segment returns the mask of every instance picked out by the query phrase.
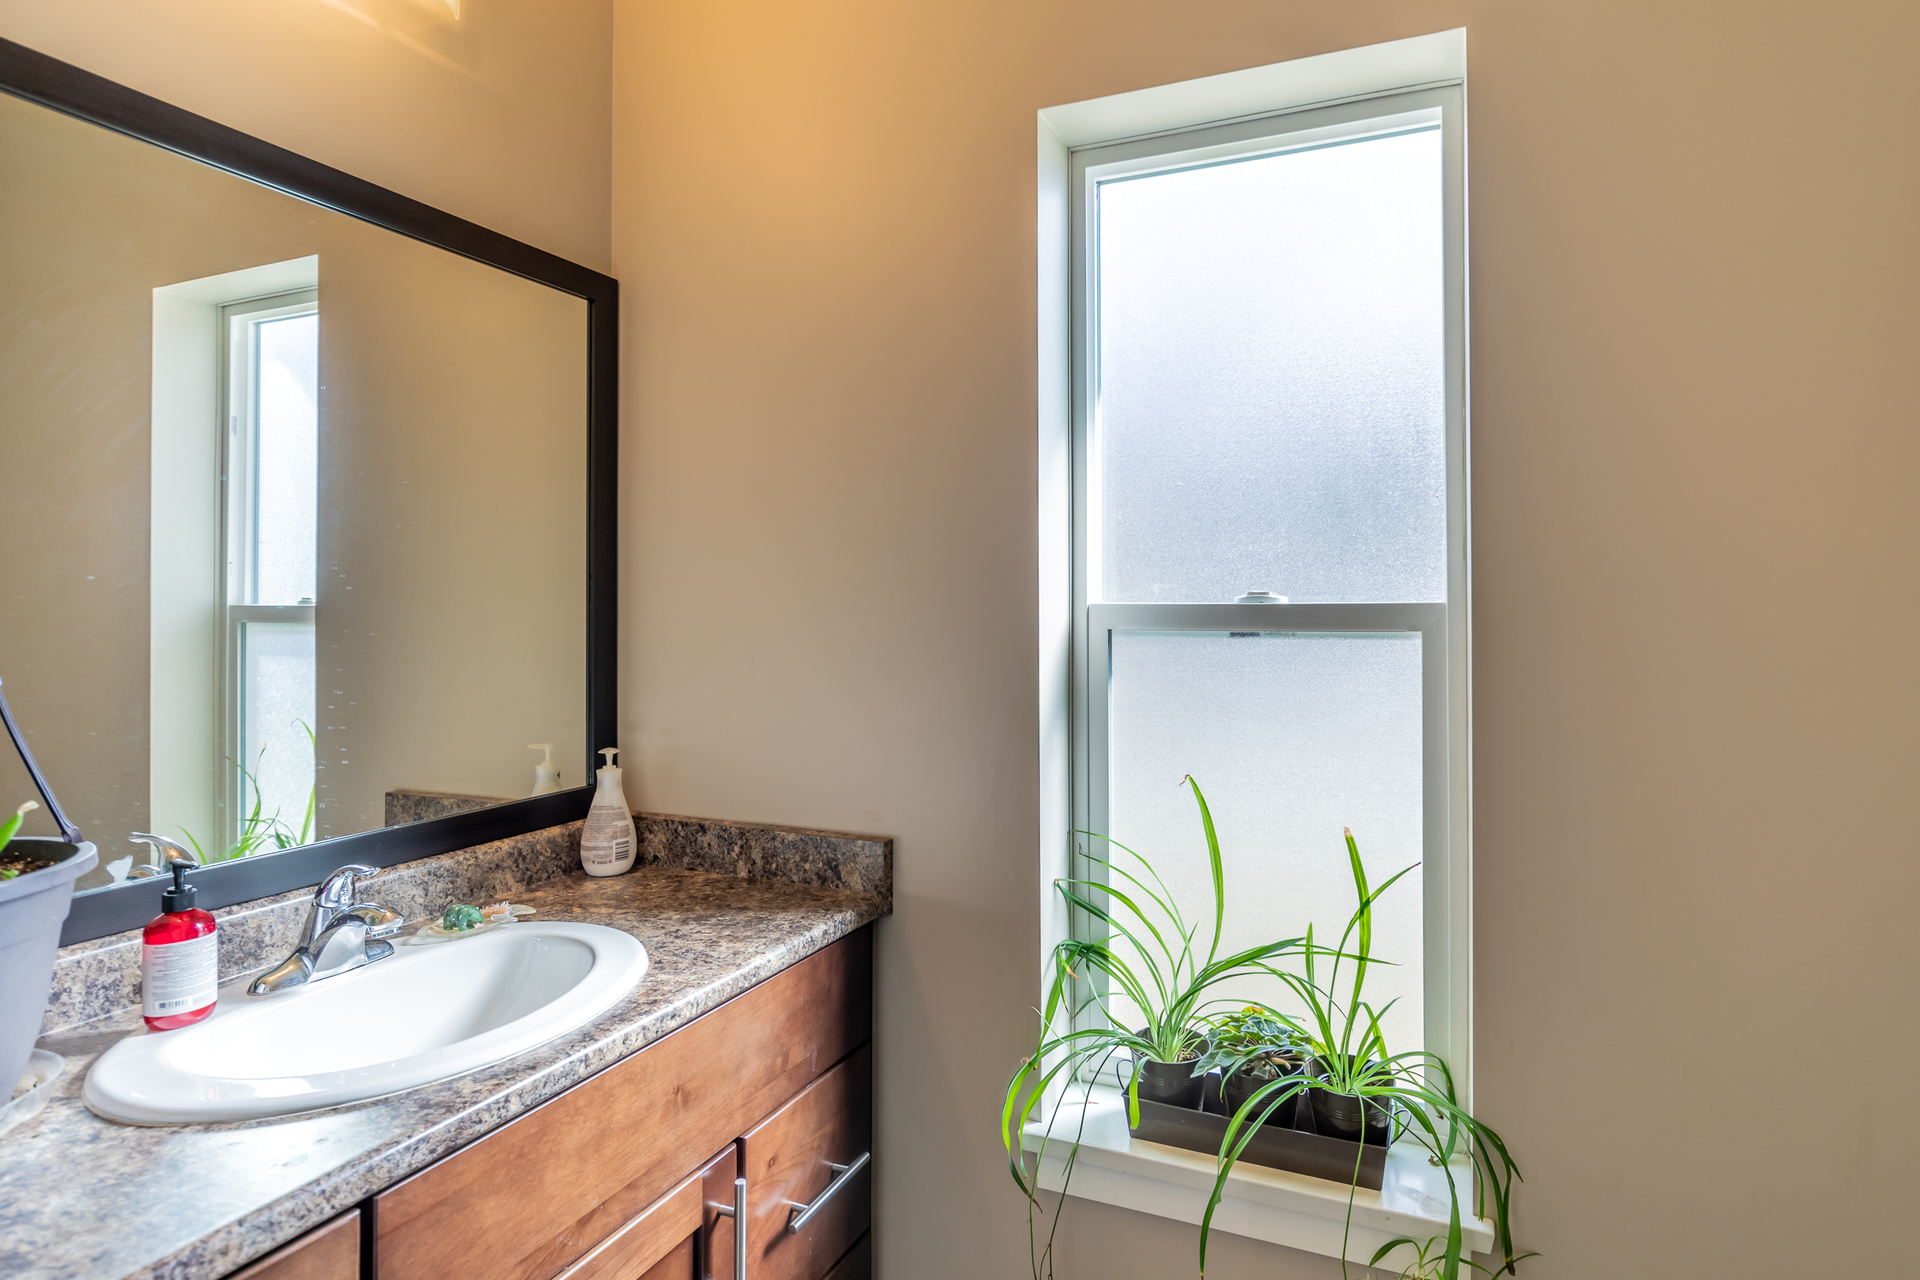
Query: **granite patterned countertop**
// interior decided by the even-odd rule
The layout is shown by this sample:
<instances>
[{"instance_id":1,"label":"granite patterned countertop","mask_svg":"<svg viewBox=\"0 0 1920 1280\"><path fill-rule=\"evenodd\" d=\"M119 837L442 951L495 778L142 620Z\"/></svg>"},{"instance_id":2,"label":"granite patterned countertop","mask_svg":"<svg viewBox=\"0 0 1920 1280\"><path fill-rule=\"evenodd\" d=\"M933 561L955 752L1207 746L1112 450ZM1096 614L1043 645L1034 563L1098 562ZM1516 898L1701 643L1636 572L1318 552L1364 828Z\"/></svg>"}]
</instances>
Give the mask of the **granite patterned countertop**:
<instances>
[{"instance_id":1,"label":"granite patterned countertop","mask_svg":"<svg viewBox=\"0 0 1920 1280\"><path fill-rule=\"evenodd\" d=\"M141 1025L137 1007L53 1034L40 1042L68 1060L57 1091L41 1115L0 1136L0 1272L12 1280L215 1280L493 1130L887 912L884 897L694 871L651 869L599 880L578 871L514 897L538 908L538 919L590 922L622 928L645 943L651 960L644 981L615 1007L577 1032L500 1063L384 1099L304 1116L253 1123L145 1128L121 1126L94 1116L80 1100L81 1083L96 1056Z\"/></svg>"}]
</instances>

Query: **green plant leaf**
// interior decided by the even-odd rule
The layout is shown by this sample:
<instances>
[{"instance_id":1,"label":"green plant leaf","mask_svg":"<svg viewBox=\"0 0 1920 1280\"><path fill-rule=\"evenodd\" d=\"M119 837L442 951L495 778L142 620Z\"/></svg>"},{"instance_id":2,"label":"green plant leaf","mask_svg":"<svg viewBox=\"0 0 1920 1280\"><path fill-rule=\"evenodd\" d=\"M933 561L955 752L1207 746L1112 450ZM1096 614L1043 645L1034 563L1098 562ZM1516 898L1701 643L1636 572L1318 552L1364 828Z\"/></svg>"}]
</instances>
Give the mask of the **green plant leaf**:
<instances>
[{"instance_id":1,"label":"green plant leaf","mask_svg":"<svg viewBox=\"0 0 1920 1280\"><path fill-rule=\"evenodd\" d=\"M3 853L19 830L27 813L39 807L38 802L28 801L20 805L15 813L0 823L0 853ZM15 878L10 875L4 878Z\"/></svg>"},{"instance_id":2,"label":"green plant leaf","mask_svg":"<svg viewBox=\"0 0 1920 1280\"><path fill-rule=\"evenodd\" d=\"M1217 834L1210 811L1197 780L1189 774L1184 780L1190 788L1199 809L1208 850L1209 866L1215 905L1215 917L1212 941L1208 954L1208 966L1213 963L1223 930L1225 897L1223 863Z\"/></svg>"}]
</instances>

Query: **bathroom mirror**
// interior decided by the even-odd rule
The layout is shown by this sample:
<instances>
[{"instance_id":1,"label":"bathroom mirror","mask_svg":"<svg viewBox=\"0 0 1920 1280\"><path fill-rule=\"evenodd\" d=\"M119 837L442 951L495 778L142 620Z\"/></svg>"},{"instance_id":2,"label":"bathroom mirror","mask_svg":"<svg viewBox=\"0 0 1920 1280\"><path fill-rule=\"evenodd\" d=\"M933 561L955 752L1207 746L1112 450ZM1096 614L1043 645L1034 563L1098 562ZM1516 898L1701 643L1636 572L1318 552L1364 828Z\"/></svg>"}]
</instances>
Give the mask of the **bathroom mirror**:
<instances>
[{"instance_id":1,"label":"bathroom mirror","mask_svg":"<svg viewBox=\"0 0 1920 1280\"><path fill-rule=\"evenodd\" d=\"M567 821L585 812L594 749L612 744L613 280L20 47L0 41L0 475L8 486L0 561L0 681L66 813L100 851L100 868L79 883L64 942L136 927L154 913L159 887L132 832L159 833L198 851L202 905L221 905L310 884L346 862L385 865ZM31 781L11 758L0 762L0 810L34 797ZM55 829L40 811L25 832Z\"/></svg>"}]
</instances>

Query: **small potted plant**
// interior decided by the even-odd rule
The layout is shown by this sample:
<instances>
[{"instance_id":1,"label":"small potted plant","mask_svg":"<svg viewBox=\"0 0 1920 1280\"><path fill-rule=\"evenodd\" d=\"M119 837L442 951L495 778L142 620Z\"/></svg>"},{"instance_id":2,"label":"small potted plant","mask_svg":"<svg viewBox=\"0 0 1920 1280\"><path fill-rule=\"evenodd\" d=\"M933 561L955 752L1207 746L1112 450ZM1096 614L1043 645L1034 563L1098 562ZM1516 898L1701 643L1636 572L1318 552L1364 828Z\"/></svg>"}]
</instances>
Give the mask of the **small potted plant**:
<instances>
[{"instance_id":1,"label":"small potted plant","mask_svg":"<svg viewBox=\"0 0 1920 1280\"><path fill-rule=\"evenodd\" d=\"M1375 1145L1390 1145L1392 1108L1369 1094L1340 1091L1347 1085L1389 1087L1397 1083L1392 1066L1378 1058L1356 1060L1356 1055L1346 1055L1347 1066L1343 1071L1321 1057L1314 1057L1308 1072L1318 1084L1310 1086L1307 1094L1317 1132L1354 1141L1363 1141Z\"/></svg>"},{"instance_id":2,"label":"small potted plant","mask_svg":"<svg viewBox=\"0 0 1920 1280\"><path fill-rule=\"evenodd\" d=\"M1303 1069L1306 1054L1303 1035L1271 1009L1257 1004L1208 1019L1209 1049L1195 1068L1202 1075L1216 1067L1222 1071L1221 1098L1229 1113L1237 1113L1257 1090L1285 1076L1298 1075ZM1283 1125L1293 1123L1292 1099L1288 1099L1270 1121Z\"/></svg>"},{"instance_id":3,"label":"small potted plant","mask_svg":"<svg viewBox=\"0 0 1920 1280\"><path fill-rule=\"evenodd\" d=\"M1420 1266L1447 1280L1458 1280L1465 1259L1461 1224L1463 1194L1471 1197L1475 1212L1492 1216L1496 1270L1517 1275L1517 1262L1532 1254L1516 1254L1511 1233L1511 1197L1520 1173L1499 1134L1469 1113L1457 1096L1450 1067L1442 1057L1425 1050L1391 1053L1380 1025L1385 1010L1367 1000L1366 977L1374 963L1372 933L1374 902L1413 868L1407 867L1376 886L1370 883L1352 830L1345 831L1346 853L1358 903L1334 948L1315 943L1310 925L1298 973L1263 964L1262 970L1286 985L1305 1013L1289 1022L1303 1029L1310 1054L1308 1095L1319 1131L1358 1140L1356 1151L1403 1137L1422 1147L1447 1180L1450 1219L1445 1238L1417 1244ZM1200 1270L1204 1274L1208 1234L1233 1166L1258 1130L1259 1115L1277 1097L1299 1090L1299 1083L1283 1078L1258 1088L1229 1120L1220 1149L1215 1184L1201 1223ZM1464 1179L1454 1169L1455 1156L1464 1157L1467 1167Z\"/></svg>"},{"instance_id":4,"label":"small potted plant","mask_svg":"<svg viewBox=\"0 0 1920 1280\"><path fill-rule=\"evenodd\" d=\"M61 828L60 837L24 837L16 835L26 814L38 806L28 801L0 826L0 1078L8 1093L26 1066L45 1013L60 932L68 914L74 881L95 866L97 853L62 812L24 740L4 696L0 692L0 717L49 811Z\"/></svg>"},{"instance_id":5,"label":"small potted plant","mask_svg":"<svg viewBox=\"0 0 1920 1280\"><path fill-rule=\"evenodd\" d=\"M1139 1098L1165 1104L1198 1109L1201 1105L1206 1073L1209 1042L1199 1029L1189 1026L1163 1025L1141 1028L1136 1033L1139 1039L1152 1047L1147 1050L1132 1049L1127 1058L1136 1064L1137 1093Z\"/></svg>"},{"instance_id":6,"label":"small potted plant","mask_svg":"<svg viewBox=\"0 0 1920 1280\"><path fill-rule=\"evenodd\" d=\"M1220 848L1204 798L1189 777L1205 831L1214 890L1213 944L1202 961L1193 943L1200 926L1187 924L1148 860L1109 840L1140 872L1098 859L1109 879L1056 882L1069 904L1103 926L1106 937L1057 943L1039 1041L1008 1084L1001 1115L1002 1136L1014 1180L1028 1201L1030 1232L1040 1206L1038 1172L1027 1165L1021 1138L1036 1110L1053 1106L1068 1085L1093 1079L1115 1055L1126 1054L1131 1068L1124 1073L1129 1129L1140 1131L1142 1082L1150 1064L1165 1064L1148 1079L1180 1076L1198 1086L1215 1065L1238 1079L1218 1149L1214 1184L1200 1223L1198 1270L1204 1276L1210 1229L1232 1171L1265 1125L1309 1094L1315 1120L1353 1118L1351 1188L1357 1190L1366 1152L1399 1137L1414 1142L1445 1175L1450 1203L1446 1233L1426 1241L1398 1238L1375 1254L1376 1263L1398 1247L1416 1250L1406 1275L1458 1280L1464 1268L1513 1274L1529 1253L1516 1253L1511 1234L1511 1198L1519 1173L1500 1136L1461 1105L1447 1061L1425 1050L1391 1054L1364 983L1372 958L1373 903L1412 867L1371 886L1352 831L1346 833L1347 859L1358 903L1335 947L1315 944L1314 932L1222 957L1217 954L1225 903ZM1250 976L1276 979L1303 1011L1293 1017L1261 1005L1209 1019L1206 996L1224 980ZM1464 1256L1463 1199L1493 1223L1495 1267L1485 1268ZM1152 1021L1139 1031L1117 1021L1107 996L1119 991ZM1052 1235L1032 1234L1034 1275L1052 1274ZM1061 1203L1080 1144L1067 1139ZM1051 1117L1043 1127L1039 1158L1054 1140ZM1109 980L1105 991L1086 980L1098 974ZM1300 972L1280 967L1297 957Z\"/></svg>"},{"instance_id":7,"label":"small potted plant","mask_svg":"<svg viewBox=\"0 0 1920 1280\"><path fill-rule=\"evenodd\" d=\"M1099 925L1101 937L1065 939L1054 947L1050 987L1035 1050L1009 1082L1003 1102L1002 1133L1016 1180L1030 1187L1020 1154L1020 1133L1051 1087L1098 1075L1117 1059L1124 1064L1121 1082L1127 1090L1129 1124L1140 1125L1139 1098L1198 1108L1206 1072L1198 1066L1211 1049L1201 1026L1212 993L1222 982L1263 972L1263 966L1300 947L1302 939L1292 937L1222 956L1219 937L1225 913L1224 871L1217 835L1199 784L1188 778L1206 840L1213 893L1212 934L1204 950L1196 943L1202 921L1188 922L1147 858L1094 832L1081 833L1106 842L1127 860L1088 859L1105 872L1105 880L1063 879L1055 887L1068 904ZM1117 995L1147 1020L1144 1028L1115 1008ZM1107 990L1090 989L1101 978Z\"/></svg>"}]
</instances>

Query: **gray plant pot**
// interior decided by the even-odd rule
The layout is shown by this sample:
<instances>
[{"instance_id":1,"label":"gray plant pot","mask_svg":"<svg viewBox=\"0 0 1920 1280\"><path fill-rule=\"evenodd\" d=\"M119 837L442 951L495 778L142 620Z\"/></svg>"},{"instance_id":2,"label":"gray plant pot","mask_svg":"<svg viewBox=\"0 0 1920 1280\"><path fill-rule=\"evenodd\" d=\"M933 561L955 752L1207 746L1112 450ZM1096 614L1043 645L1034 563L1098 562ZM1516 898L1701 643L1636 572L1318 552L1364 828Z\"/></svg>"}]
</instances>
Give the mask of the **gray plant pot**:
<instances>
[{"instance_id":1,"label":"gray plant pot","mask_svg":"<svg viewBox=\"0 0 1920 1280\"><path fill-rule=\"evenodd\" d=\"M70 843L50 837L16 837L7 847L12 854L57 860L53 865L0 882L0 1104L5 1102L26 1066L44 1019L60 932L68 913L75 879L96 866L96 848L91 842Z\"/></svg>"}]
</instances>

